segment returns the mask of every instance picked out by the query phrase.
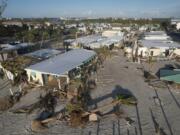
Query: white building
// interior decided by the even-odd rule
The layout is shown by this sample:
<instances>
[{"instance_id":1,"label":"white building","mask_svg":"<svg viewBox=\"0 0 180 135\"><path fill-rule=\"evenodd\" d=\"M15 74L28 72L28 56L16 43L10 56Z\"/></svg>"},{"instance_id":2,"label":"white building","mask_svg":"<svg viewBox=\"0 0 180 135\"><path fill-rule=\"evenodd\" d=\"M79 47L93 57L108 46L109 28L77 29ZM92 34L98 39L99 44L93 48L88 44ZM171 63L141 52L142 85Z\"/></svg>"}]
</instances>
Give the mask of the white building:
<instances>
[{"instance_id":1,"label":"white building","mask_svg":"<svg viewBox=\"0 0 180 135\"><path fill-rule=\"evenodd\" d=\"M153 31L149 32L146 32L144 35L143 39L148 40L170 40L171 38L163 31Z\"/></svg>"},{"instance_id":2,"label":"white building","mask_svg":"<svg viewBox=\"0 0 180 135\"><path fill-rule=\"evenodd\" d=\"M171 39L165 32L161 31L150 31L152 32L147 32L145 33L143 38L142 39L138 41L138 46L135 50L133 47L133 46L123 48L126 54L128 57L132 57L132 50L134 53L134 51L136 52L136 56L138 56L142 58L146 58L150 56L155 57L167 57L171 58L173 55L178 56L180 56L180 44L172 41Z\"/></svg>"},{"instance_id":3,"label":"white building","mask_svg":"<svg viewBox=\"0 0 180 135\"><path fill-rule=\"evenodd\" d=\"M103 39L96 41L98 42L89 43L91 44L87 44L84 46L92 49L96 49L99 48L106 47L110 49L114 47L114 46L119 47L121 44L123 40L123 37L119 36L113 36L115 37L105 38L104 39L102 38Z\"/></svg>"},{"instance_id":4,"label":"white building","mask_svg":"<svg viewBox=\"0 0 180 135\"><path fill-rule=\"evenodd\" d=\"M102 34L102 36L107 37L121 36L123 36L125 34L119 30L106 30L108 31L104 31Z\"/></svg>"},{"instance_id":5,"label":"white building","mask_svg":"<svg viewBox=\"0 0 180 135\"><path fill-rule=\"evenodd\" d=\"M67 44L68 44L69 48L89 48L93 49L97 48L106 47L110 48L114 46L120 47L118 46L120 46L122 42L124 37L123 38L122 33L118 34L118 33L113 34L111 35L110 33L109 37L102 36L99 34L91 35L74 39L65 40L64 43Z\"/></svg>"},{"instance_id":6,"label":"white building","mask_svg":"<svg viewBox=\"0 0 180 135\"><path fill-rule=\"evenodd\" d=\"M180 30L180 19L172 19L171 21L171 25L176 25L176 29L179 30Z\"/></svg>"},{"instance_id":7,"label":"white building","mask_svg":"<svg viewBox=\"0 0 180 135\"><path fill-rule=\"evenodd\" d=\"M121 31L122 29L122 27L112 27L112 30L117 30Z\"/></svg>"},{"instance_id":8,"label":"white building","mask_svg":"<svg viewBox=\"0 0 180 135\"><path fill-rule=\"evenodd\" d=\"M179 30L180 30L180 23L179 21L176 25L176 29Z\"/></svg>"},{"instance_id":9,"label":"white building","mask_svg":"<svg viewBox=\"0 0 180 135\"><path fill-rule=\"evenodd\" d=\"M87 28L84 26L82 27L78 27L78 31L86 33L87 32Z\"/></svg>"},{"instance_id":10,"label":"white building","mask_svg":"<svg viewBox=\"0 0 180 135\"><path fill-rule=\"evenodd\" d=\"M148 27L146 26L141 26L139 29L139 31L144 32L148 30Z\"/></svg>"},{"instance_id":11,"label":"white building","mask_svg":"<svg viewBox=\"0 0 180 135\"><path fill-rule=\"evenodd\" d=\"M173 53L180 56L180 52L179 54L180 48L180 44L179 44L175 42L170 41L154 40L140 40L140 45L138 51L138 56L145 57L154 56L152 57L165 56L163 57L171 55L171 53Z\"/></svg>"},{"instance_id":12,"label":"white building","mask_svg":"<svg viewBox=\"0 0 180 135\"><path fill-rule=\"evenodd\" d=\"M17 56L20 51L22 53L21 49L22 50L24 51L22 52L26 52L27 48L32 46L35 44L29 43L18 43L13 45L9 44L0 44L0 61L4 61L10 58L13 58Z\"/></svg>"},{"instance_id":13,"label":"white building","mask_svg":"<svg viewBox=\"0 0 180 135\"><path fill-rule=\"evenodd\" d=\"M34 65L32 65L26 68L25 69L27 73L29 82L33 82L42 85L42 86L47 85L53 84L57 86L61 85L60 83L62 78L66 80L66 83L69 83L70 79L70 72L72 72L76 70L80 70L83 65L88 63L95 58L96 54L94 51L87 50L83 49L76 49L71 51L70 51L56 56L49 59L43 61Z\"/></svg>"},{"instance_id":14,"label":"white building","mask_svg":"<svg viewBox=\"0 0 180 135\"><path fill-rule=\"evenodd\" d=\"M175 25L180 22L180 19L171 19L171 25Z\"/></svg>"},{"instance_id":15,"label":"white building","mask_svg":"<svg viewBox=\"0 0 180 135\"><path fill-rule=\"evenodd\" d=\"M3 24L3 25L7 27L8 26L17 26L22 27L23 25L24 24L20 21L6 21L1 23Z\"/></svg>"}]
</instances>

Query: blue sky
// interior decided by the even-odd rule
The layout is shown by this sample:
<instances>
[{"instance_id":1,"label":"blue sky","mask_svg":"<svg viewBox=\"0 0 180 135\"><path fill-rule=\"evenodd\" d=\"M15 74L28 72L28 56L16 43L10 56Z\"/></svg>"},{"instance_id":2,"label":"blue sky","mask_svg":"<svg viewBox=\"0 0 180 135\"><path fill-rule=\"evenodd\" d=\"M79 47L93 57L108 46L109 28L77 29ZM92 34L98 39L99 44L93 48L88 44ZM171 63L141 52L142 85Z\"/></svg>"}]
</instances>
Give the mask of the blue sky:
<instances>
[{"instance_id":1,"label":"blue sky","mask_svg":"<svg viewBox=\"0 0 180 135\"><path fill-rule=\"evenodd\" d=\"M153 17L180 17L180 0L8 0L8 5L3 15L3 17L142 17L140 18L148 17L146 18Z\"/></svg>"}]
</instances>

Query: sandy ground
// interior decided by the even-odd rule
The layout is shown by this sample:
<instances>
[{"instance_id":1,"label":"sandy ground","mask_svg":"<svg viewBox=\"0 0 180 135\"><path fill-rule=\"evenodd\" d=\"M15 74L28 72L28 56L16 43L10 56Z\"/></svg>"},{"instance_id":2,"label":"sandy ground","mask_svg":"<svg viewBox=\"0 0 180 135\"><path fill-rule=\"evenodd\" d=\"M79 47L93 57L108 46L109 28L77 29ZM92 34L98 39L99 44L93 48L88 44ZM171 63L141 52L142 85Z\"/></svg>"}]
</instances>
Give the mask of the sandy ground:
<instances>
[{"instance_id":1,"label":"sandy ground","mask_svg":"<svg viewBox=\"0 0 180 135\"><path fill-rule=\"evenodd\" d=\"M0 81L0 97L4 97L11 94L10 91L11 88L12 92L16 92L20 89L18 87L14 87L14 85L12 88L10 81L9 81L6 79L2 80L1 78Z\"/></svg>"},{"instance_id":2,"label":"sandy ground","mask_svg":"<svg viewBox=\"0 0 180 135\"><path fill-rule=\"evenodd\" d=\"M159 88L155 90L147 84L144 80L142 71L136 67L142 67L149 68L147 64L142 65L134 63L127 62L127 59L120 54L104 62L104 67L98 71L97 79L98 85L96 89L92 91L91 96L91 102L89 103L92 108L96 106L100 107L109 103L114 99L116 95L119 91L124 92L132 93L138 100L138 106L120 106L130 118L131 117L135 122L130 127L124 119L119 119L113 115L108 115L103 118L97 123L90 123L82 128L70 128L67 123L61 122L54 123L51 125L49 125L49 130L44 133L35 133L31 132L30 126L31 120L38 116L35 114L28 115L22 114L13 114L9 112L5 112L0 115L0 135L30 135L34 134L41 135L155 135L155 131L153 119L157 122L167 135L180 135L180 129L179 127L180 123L180 91L166 88L162 89ZM159 70L158 69L163 67L167 64L174 64L174 62L162 62L154 64L151 70L155 73ZM114 108L110 108L103 110L104 114L109 112ZM1 79L1 84L3 84Z\"/></svg>"}]
</instances>

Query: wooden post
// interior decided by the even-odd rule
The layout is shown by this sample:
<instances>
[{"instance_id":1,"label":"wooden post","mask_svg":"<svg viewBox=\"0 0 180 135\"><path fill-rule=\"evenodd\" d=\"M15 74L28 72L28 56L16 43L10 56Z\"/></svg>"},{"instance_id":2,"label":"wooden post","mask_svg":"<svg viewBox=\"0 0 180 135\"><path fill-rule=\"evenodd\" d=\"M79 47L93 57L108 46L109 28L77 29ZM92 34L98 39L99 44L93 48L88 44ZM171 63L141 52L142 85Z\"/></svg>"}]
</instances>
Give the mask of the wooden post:
<instances>
[{"instance_id":1,"label":"wooden post","mask_svg":"<svg viewBox=\"0 0 180 135\"><path fill-rule=\"evenodd\" d=\"M68 85L70 81L70 80L68 76L67 77L67 81L66 79L67 83Z\"/></svg>"},{"instance_id":2,"label":"wooden post","mask_svg":"<svg viewBox=\"0 0 180 135\"><path fill-rule=\"evenodd\" d=\"M58 80L58 86L60 90L61 88L61 83L59 78Z\"/></svg>"}]
</instances>

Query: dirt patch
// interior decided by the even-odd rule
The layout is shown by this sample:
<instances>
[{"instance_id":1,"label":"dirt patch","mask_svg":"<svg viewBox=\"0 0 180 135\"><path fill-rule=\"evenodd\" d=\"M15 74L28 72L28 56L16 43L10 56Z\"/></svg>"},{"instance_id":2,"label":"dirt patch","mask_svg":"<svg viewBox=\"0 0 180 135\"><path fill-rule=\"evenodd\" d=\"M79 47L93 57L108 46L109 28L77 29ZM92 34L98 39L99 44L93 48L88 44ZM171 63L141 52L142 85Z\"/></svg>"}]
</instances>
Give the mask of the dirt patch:
<instances>
[{"instance_id":1,"label":"dirt patch","mask_svg":"<svg viewBox=\"0 0 180 135\"><path fill-rule=\"evenodd\" d=\"M73 127L83 127L85 124L86 123L88 122L88 117L82 117L82 114L84 114L80 111L73 111L72 113L71 111L70 118L70 125Z\"/></svg>"},{"instance_id":2,"label":"dirt patch","mask_svg":"<svg viewBox=\"0 0 180 135\"><path fill-rule=\"evenodd\" d=\"M35 120L33 122L32 120L31 126L31 130L34 132L44 132L48 129L47 128L43 123L42 125L41 121Z\"/></svg>"},{"instance_id":3,"label":"dirt patch","mask_svg":"<svg viewBox=\"0 0 180 135\"><path fill-rule=\"evenodd\" d=\"M4 111L7 110L13 106L13 105L12 101L10 97L6 97L4 98L0 98L0 111Z\"/></svg>"}]
</instances>

